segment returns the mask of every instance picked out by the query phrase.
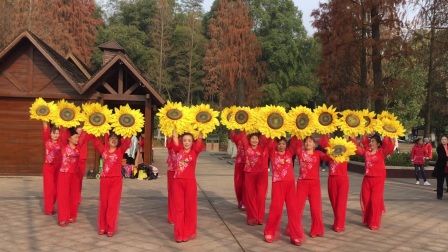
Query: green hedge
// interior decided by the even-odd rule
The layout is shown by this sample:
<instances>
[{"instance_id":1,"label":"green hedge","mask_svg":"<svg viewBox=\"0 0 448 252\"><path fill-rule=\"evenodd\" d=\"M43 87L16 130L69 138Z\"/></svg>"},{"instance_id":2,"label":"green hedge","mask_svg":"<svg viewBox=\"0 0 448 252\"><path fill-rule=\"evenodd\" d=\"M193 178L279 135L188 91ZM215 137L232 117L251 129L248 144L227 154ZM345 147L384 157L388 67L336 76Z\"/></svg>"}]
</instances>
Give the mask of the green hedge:
<instances>
[{"instance_id":1,"label":"green hedge","mask_svg":"<svg viewBox=\"0 0 448 252\"><path fill-rule=\"evenodd\" d=\"M394 152L394 153L387 157L386 160L386 165L389 166L408 166L413 167L413 165L410 158L410 153L398 153ZM364 157L362 156L354 155L356 156L351 156L350 159L352 161L364 162ZM434 161L437 160L437 154L433 152L433 158L430 160ZM426 163L427 163L428 166L428 160Z\"/></svg>"}]
</instances>

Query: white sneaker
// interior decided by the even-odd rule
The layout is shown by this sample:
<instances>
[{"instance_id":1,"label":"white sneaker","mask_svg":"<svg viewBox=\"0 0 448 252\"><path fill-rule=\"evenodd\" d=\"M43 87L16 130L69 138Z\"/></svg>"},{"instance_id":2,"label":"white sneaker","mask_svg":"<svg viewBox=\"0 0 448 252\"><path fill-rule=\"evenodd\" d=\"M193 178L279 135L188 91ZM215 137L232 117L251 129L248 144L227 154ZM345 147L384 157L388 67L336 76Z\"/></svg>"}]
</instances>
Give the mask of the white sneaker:
<instances>
[{"instance_id":1,"label":"white sneaker","mask_svg":"<svg viewBox=\"0 0 448 252\"><path fill-rule=\"evenodd\" d=\"M320 170L324 172L325 172L325 168L324 168L322 169Z\"/></svg>"},{"instance_id":2,"label":"white sneaker","mask_svg":"<svg viewBox=\"0 0 448 252\"><path fill-rule=\"evenodd\" d=\"M425 181L424 184L426 186L430 186L431 184L427 181Z\"/></svg>"},{"instance_id":3,"label":"white sneaker","mask_svg":"<svg viewBox=\"0 0 448 252\"><path fill-rule=\"evenodd\" d=\"M416 185L419 185L420 184L419 181L416 181Z\"/></svg>"}]
</instances>

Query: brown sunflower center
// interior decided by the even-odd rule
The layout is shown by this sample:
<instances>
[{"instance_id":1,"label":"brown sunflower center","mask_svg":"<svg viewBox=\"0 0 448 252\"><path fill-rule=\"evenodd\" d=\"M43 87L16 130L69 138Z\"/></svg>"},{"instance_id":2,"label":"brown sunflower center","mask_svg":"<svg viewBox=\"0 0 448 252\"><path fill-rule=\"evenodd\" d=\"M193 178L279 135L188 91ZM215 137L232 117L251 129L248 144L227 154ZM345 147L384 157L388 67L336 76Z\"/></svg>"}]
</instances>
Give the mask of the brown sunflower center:
<instances>
[{"instance_id":1,"label":"brown sunflower center","mask_svg":"<svg viewBox=\"0 0 448 252\"><path fill-rule=\"evenodd\" d=\"M36 110L36 114L40 116L46 116L50 113L50 109L47 106L43 105L41 106L39 106Z\"/></svg>"},{"instance_id":2,"label":"brown sunflower center","mask_svg":"<svg viewBox=\"0 0 448 252\"><path fill-rule=\"evenodd\" d=\"M248 121L249 117L248 113L247 112L243 110L238 110L240 111L236 112L235 117L235 121L239 124L244 124Z\"/></svg>"},{"instance_id":3,"label":"brown sunflower center","mask_svg":"<svg viewBox=\"0 0 448 252\"><path fill-rule=\"evenodd\" d=\"M328 112L324 112L319 115L318 120L321 125L326 126L330 125L332 123L333 119L332 115Z\"/></svg>"},{"instance_id":4,"label":"brown sunflower center","mask_svg":"<svg viewBox=\"0 0 448 252\"><path fill-rule=\"evenodd\" d=\"M371 123L371 119L367 116L363 116L366 121L365 126L366 127L368 127Z\"/></svg>"},{"instance_id":5,"label":"brown sunflower center","mask_svg":"<svg viewBox=\"0 0 448 252\"><path fill-rule=\"evenodd\" d=\"M303 113L300 113L296 118L296 125L298 129L302 130L306 128L308 126L309 122L309 118L307 114Z\"/></svg>"},{"instance_id":6,"label":"brown sunflower center","mask_svg":"<svg viewBox=\"0 0 448 252\"><path fill-rule=\"evenodd\" d=\"M135 123L135 118L130 114L122 114L119 118L119 124L124 127L130 127L134 125Z\"/></svg>"},{"instance_id":7,"label":"brown sunflower center","mask_svg":"<svg viewBox=\"0 0 448 252\"><path fill-rule=\"evenodd\" d=\"M270 128L273 129L278 129L282 127L283 125L283 117L278 113L272 113L268 116L267 120L267 123Z\"/></svg>"},{"instance_id":8,"label":"brown sunflower center","mask_svg":"<svg viewBox=\"0 0 448 252\"><path fill-rule=\"evenodd\" d=\"M181 119L183 115L181 110L176 109L170 109L166 114L167 117L172 120L177 120Z\"/></svg>"},{"instance_id":9,"label":"brown sunflower center","mask_svg":"<svg viewBox=\"0 0 448 252\"><path fill-rule=\"evenodd\" d=\"M94 126L101 126L106 122L106 118L105 117L102 113L98 112L95 112L89 116L89 123Z\"/></svg>"},{"instance_id":10,"label":"brown sunflower center","mask_svg":"<svg viewBox=\"0 0 448 252\"><path fill-rule=\"evenodd\" d=\"M342 145L337 145L333 147L332 155L337 156L343 155L346 151L346 147Z\"/></svg>"},{"instance_id":11,"label":"brown sunflower center","mask_svg":"<svg viewBox=\"0 0 448 252\"><path fill-rule=\"evenodd\" d=\"M69 108L65 108L61 110L59 114L61 119L63 119L65 121L69 121L73 120L75 116L75 112L71 109Z\"/></svg>"},{"instance_id":12,"label":"brown sunflower center","mask_svg":"<svg viewBox=\"0 0 448 252\"><path fill-rule=\"evenodd\" d=\"M390 125L384 125L382 128L388 132L392 133L396 133L397 131L398 130L394 127Z\"/></svg>"},{"instance_id":13,"label":"brown sunflower center","mask_svg":"<svg viewBox=\"0 0 448 252\"><path fill-rule=\"evenodd\" d=\"M203 111L201 112L199 112L196 116L196 120L197 122L206 123L212 120L212 117L210 113Z\"/></svg>"},{"instance_id":14,"label":"brown sunflower center","mask_svg":"<svg viewBox=\"0 0 448 252\"><path fill-rule=\"evenodd\" d=\"M228 113L226 117L227 121L229 121L231 119L232 113Z\"/></svg>"},{"instance_id":15,"label":"brown sunflower center","mask_svg":"<svg viewBox=\"0 0 448 252\"><path fill-rule=\"evenodd\" d=\"M351 114L346 117L346 124L350 127L355 128L359 126L360 125L360 121L359 117L353 114Z\"/></svg>"}]
</instances>

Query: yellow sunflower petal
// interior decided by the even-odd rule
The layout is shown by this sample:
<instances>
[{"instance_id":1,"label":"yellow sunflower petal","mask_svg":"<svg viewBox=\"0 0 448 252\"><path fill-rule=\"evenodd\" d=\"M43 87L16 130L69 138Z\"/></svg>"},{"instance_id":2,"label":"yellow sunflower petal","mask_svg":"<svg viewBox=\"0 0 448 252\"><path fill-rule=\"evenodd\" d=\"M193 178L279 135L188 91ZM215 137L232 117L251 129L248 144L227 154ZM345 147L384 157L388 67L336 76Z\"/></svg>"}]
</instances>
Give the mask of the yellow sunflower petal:
<instances>
[{"instance_id":1,"label":"yellow sunflower petal","mask_svg":"<svg viewBox=\"0 0 448 252\"><path fill-rule=\"evenodd\" d=\"M54 116L53 120L54 124L58 126L62 126L66 128L77 127L80 123L80 121L84 121L84 117L81 113L81 108L77 106L73 103L66 101L63 99L59 101L58 101L57 105L58 109L57 114Z\"/></svg>"},{"instance_id":2,"label":"yellow sunflower petal","mask_svg":"<svg viewBox=\"0 0 448 252\"><path fill-rule=\"evenodd\" d=\"M58 108L56 104L55 105L53 101L49 102L46 102L43 98L39 97L35 101L30 108L30 119L34 119L39 120L46 121L48 122L53 119L58 110Z\"/></svg>"},{"instance_id":3,"label":"yellow sunflower petal","mask_svg":"<svg viewBox=\"0 0 448 252\"><path fill-rule=\"evenodd\" d=\"M379 134L383 136L387 136L391 138L397 138L405 135L405 130L401 123L397 120L392 120L385 118L381 119L383 120L377 120L375 127L375 131L379 133Z\"/></svg>"},{"instance_id":4,"label":"yellow sunflower petal","mask_svg":"<svg viewBox=\"0 0 448 252\"><path fill-rule=\"evenodd\" d=\"M92 103L88 104L82 104L83 113L86 119L84 123L83 130L90 134L94 135L97 137L101 136L108 132L112 128L110 124L110 120L112 116L112 110L108 109L107 105L102 106L100 103Z\"/></svg>"},{"instance_id":5,"label":"yellow sunflower petal","mask_svg":"<svg viewBox=\"0 0 448 252\"><path fill-rule=\"evenodd\" d=\"M338 119L336 112L336 108L334 108L331 104L328 108L325 104L321 106L319 106L315 109L314 110L314 115L315 113L317 119L316 128L316 132L320 134L329 134L333 132L337 129Z\"/></svg>"},{"instance_id":6,"label":"yellow sunflower petal","mask_svg":"<svg viewBox=\"0 0 448 252\"><path fill-rule=\"evenodd\" d=\"M297 137L298 139L302 139L313 134L315 130L315 126L317 122L317 119L315 115L312 110L308 108L303 106L299 106L291 109L288 113L287 120L287 126L286 130L292 135Z\"/></svg>"},{"instance_id":7,"label":"yellow sunflower petal","mask_svg":"<svg viewBox=\"0 0 448 252\"><path fill-rule=\"evenodd\" d=\"M201 105L194 106L189 109L191 109L191 113L194 117L195 121L195 123L193 126L197 131L202 132L204 139L207 135L215 130L216 126L219 126L219 120L216 118L219 116L219 112L216 111L211 108L209 104L199 104Z\"/></svg>"},{"instance_id":8,"label":"yellow sunflower petal","mask_svg":"<svg viewBox=\"0 0 448 252\"><path fill-rule=\"evenodd\" d=\"M338 127L343 131L344 135L348 136L353 137L364 134L366 121L364 118L362 113L358 111L350 110L346 110L340 113L341 117L338 120Z\"/></svg>"},{"instance_id":9,"label":"yellow sunflower petal","mask_svg":"<svg viewBox=\"0 0 448 252\"><path fill-rule=\"evenodd\" d=\"M330 138L329 143L329 147L326 148L327 152L327 153L330 157L334 161L337 163L348 162L351 155L355 155L356 147L354 143L350 142L349 142L343 138L339 137L334 137L336 138Z\"/></svg>"},{"instance_id":10,"label":"yellow sunflower petal","mask_svg":"<svg viewBox=\"0 0 448 252\"><path fill-rule=\"evenodd\" d=\"M247 133L254 133L254 126L256 122L255 116L256 112L255 109L252 109L248 107L237 107L236 106L234 115L230 117L229 121L229 125L228 128L231 129L238 129L246 132Z\"/></svg>"},{"instance_id":11,"label":"yellow sunflower petal","mask_svg":"<svg viewBox=\"0 0 448 252\"><path fill-rule=\"evenodd\" d=\"M221 112L221 121L220 119L221 124L225 126L229 129L232 130L232 124L230 123L230 119L234 116L237 108L236 106L230 106L232 107L224 108Z\"/></svg>"},{"instance_id":12,"label":"yellow sunflower petal","mask_svg":"<svg viewBox=\"0 0 448 252\"><path fill-rule=\"evenodd\" d=\"M141 132L144 125L144 116L139 110L131 109L127 103L125 106L121 106L114 109L114 113L111 117L110 121L113 128L114 132L118 135L129 138L136 135L139 132Z\"/></svg>"},{"instance_id":13,"label":"yellow sunflower petal","mask_svg":"<svg viewBox=\"0 0 448 252\"><path fill-rule=\"evenodd\" d=\"M393 114L394 113L390 113L387 111L382 111L381 114L378 114L377 117L378 120L381 120L385 118L391 120L398 120L398 117Z\"/></svg>"},{"instance_id":14,"label":"yellow sunflower petal","mask_svg":"<svg viewBox=\"0 0 448 252\"><path fill-rule=\"evenodd\" d=\"M164 107L160 108L158 113L156 114L159 118L159 126L163 134L171 138L174 129L178 134L182 134L185 128L187 128L188 124L191 124L193 120L189 109L181 104L180 102L175 102L167 101L167 103Z\"/></svg>"},{"instance_id":15,"label":"yellow sunflower petal","mask_svg":"<svg viewBox=\"0 0 448 252\"><path fill-rule=\"evenodd\" d=\"M286 124L287 115L284 107L267 105L269 106L261 108L258 113L257 118L258 122L257 125L260 132L268 138L273 138L286 137L286 128L287 122Z\"/></svg>"},{"instance_id":16,"label":"yellow sunflower petal","mask_svg":"<svg viewBox=\"0 0 448 252\"><path fill-rule=\"evenodd\" d=\"M360 133L360 135L369 134L373 133L375 130L376 120L375 118L376 114L366 109L365 109L361 111L361 112L365 120L364 132Z\"/></svg>"}]
</instances>

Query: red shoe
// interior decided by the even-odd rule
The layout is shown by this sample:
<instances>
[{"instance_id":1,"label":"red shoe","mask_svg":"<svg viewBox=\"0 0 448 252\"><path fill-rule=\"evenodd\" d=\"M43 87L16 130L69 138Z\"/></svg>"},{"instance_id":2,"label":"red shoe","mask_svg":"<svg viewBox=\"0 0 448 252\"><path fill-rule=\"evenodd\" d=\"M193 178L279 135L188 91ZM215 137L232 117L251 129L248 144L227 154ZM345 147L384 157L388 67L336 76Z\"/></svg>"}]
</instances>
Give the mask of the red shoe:
<instances>
[{"instance_id":1,"label":"red shoe","mask_svg":"<svg viewBox=\"0 0 448 252\"><path fill-rule=\"evenodd\" d=\"M373 231L377 230L378 228L379 230L379 226L370 226L370 229Z\"/></svg>"},{"instance_id":2,"label":"red shoe","mask_svg":"<svg viewBox=\"0 0 448 252\"><path fill-rule=\"evenodd\" d=\"M50 211L52 212L46 212L43 214L48 215L54 215L55 213L55 211Z\"/></svg>"},{"instance_id":3,"label":"red shoe","mask_svg":"<svg viewBox=\"0 0 448 252\"><path fill-rule=\"evenodd\" d=\"M112 232L107 232L107 236L109 237L113 237L114 235L114 233Z\"/></svg>"},{"instance_id":4,"label":"red shoe","mask_svg":"<svg viewBox=\"0 0 448 252\"><path fill-rule=\"evenodd\" d=\"M104 230L99 230L98 233L99 235L103 235L107 232Z\"/></svg>"},{"instance_id":5,"label":"red shoe","mask_svg":"<svg viewBox=\"0 0 448 252\"><path fill-rule=\"evenodd\" d=\"M272 235L265 235L265 237L264 237L266 242L268 243L272 243L273 242L273 238Z\"/></svg>"},{"instance_id":6,"label":"red shoe","mask_svg":"<svg viewBox=\"0 0 448 252\"><path fill-rule=\"evenodd\" d=\"M240 209L243 211L247 210L246 209L245 205L243 204L242 204Z\"/></svg>"},{"instance_id":7,"label":"red shoe","mask_svg":"<svg viewBox=\"0 0 448 252\"><path fill-rule=\"evenodd\" d=\"M64 221L62 221L57 224L62 227L66 227L67 225L68 224Z\"/></svg>"},{"instance_id":8,"label":"red shoe","mask_svg":"<svg viewBox=\"0 0 448 252\"><path fill-rule=\"evenodd\" d=\"M76 223L76 219L74 218L70 218L68 222L71 223Z\"/></svg>"},{"instance_id":9,"label":"red shoe","mask_svg":"<svg viewBox=\"0 0 448 252\"><path fill-rule=\"evenodd\" d=\"M334 231L337 232L344 232L345 230L345 228L334 228Z\"/></svg>"},{"instance_id":10,"label":"red shoe","mask_svg":"<svg viewBox=\"0 0 448 252\"><path fill-rule=\"evenodd\" d=\"M295 240L291 240L291 243L297 246L301 246L301 241L298 239L293 239Z\"/></svg>"}]
</instances>

